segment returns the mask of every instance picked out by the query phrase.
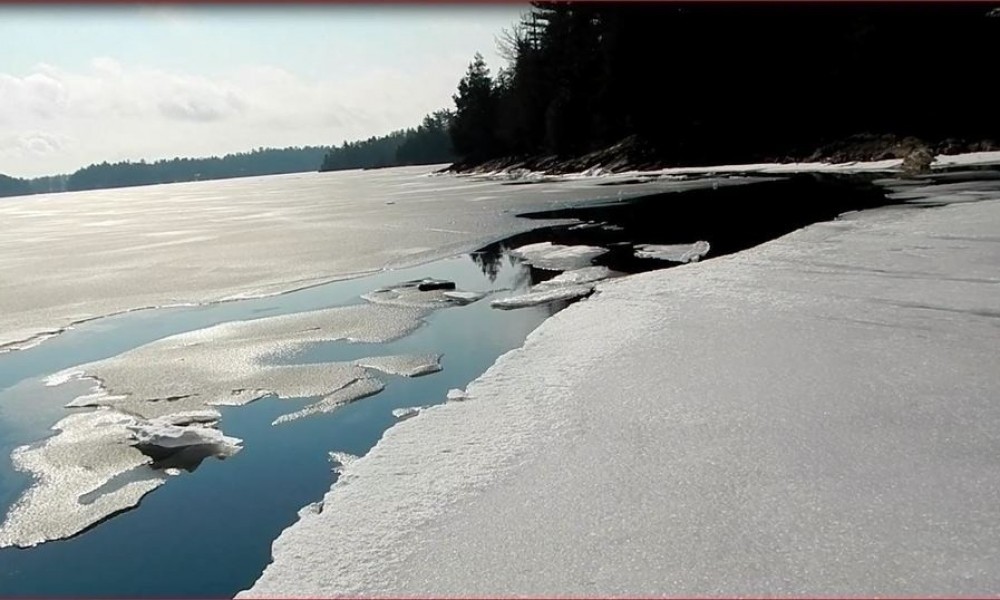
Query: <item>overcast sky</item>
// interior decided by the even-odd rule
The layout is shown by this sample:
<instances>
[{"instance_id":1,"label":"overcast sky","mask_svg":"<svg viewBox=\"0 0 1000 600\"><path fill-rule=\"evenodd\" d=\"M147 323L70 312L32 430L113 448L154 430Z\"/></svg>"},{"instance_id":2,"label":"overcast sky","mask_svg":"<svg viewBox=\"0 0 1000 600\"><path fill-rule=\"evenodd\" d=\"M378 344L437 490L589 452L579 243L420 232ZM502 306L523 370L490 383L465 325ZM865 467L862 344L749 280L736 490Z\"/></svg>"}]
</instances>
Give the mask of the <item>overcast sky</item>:
<instances>
[{"instance_id":1,"label":"overcast sky","mask_svg":"<svg viewBox=\"0 0 1000 600\"><path fill-rule=\"evenodd\" d=\"M435 6L215 7L178 6L0 7L0 173L22 177L67 173L94 162L212 155L265 147L336 144L418 124L424 113L452 106L451 95L476 50L482 52L493 72L503 64L496 51L496 36L529 7L510 5Z\"/></svg>"}]
</instances>

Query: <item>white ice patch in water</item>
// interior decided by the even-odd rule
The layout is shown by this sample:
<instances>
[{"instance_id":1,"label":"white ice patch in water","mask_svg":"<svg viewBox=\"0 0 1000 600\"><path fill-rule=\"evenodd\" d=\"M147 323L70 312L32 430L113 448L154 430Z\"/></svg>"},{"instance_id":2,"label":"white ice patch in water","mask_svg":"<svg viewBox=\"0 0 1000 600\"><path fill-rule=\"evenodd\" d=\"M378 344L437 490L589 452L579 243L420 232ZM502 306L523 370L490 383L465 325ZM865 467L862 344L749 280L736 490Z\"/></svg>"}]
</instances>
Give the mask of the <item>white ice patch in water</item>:
<instances>
[{"instance_id":1,"label":"white ice patch in water","mask_svg":"<svg viewBox=\"0 0 1000 600\"><path fill-rule=\"evenodd\" d=\"M706 255L710 249L710 244L706 241L698 241L692 244L683 244L665 245L645 244L635 246L635 256L641 258L649 258L681 263L696 262Z\"/></svg>"},{"instance_id":2,"label":"white ice patch in water","mask_svg":"<svg viewBox=\"0 0 1000 600\"><path fill-rule=\"evenodd\" d=\"M27 546L72 535L116 513L136 505L144 495L162 484L167 475L151 471L147 478L131 481L105 493L102 487L119 476L151 462L150 456L167 455L188 447L203 447L219 458L238 452L240 441L210 427L221 415L211 405L240 405L268 395L288 398L327 395L322 401L278 420L280 422L327 410L382 390L382 384L369 376L364 367L348 363L304 365L274 364L311 344L336 340L351 340L378 343L402 337L418 327L427 310L366 304L230 323L168 337L110 358L76 367L50 376L45 383L55 386L81 377L95 380L94 391L71 402L69 407L97 406L99 410L69 415L53 427L60 432L40 445L20 447L11 455L16 469L33 474L36 481L14 505L0 529L0 546ZM370 367L413 376L439 367L437 356L375 358Z\"/></svg>"},{"instance_id":3,"label":"white ice patch in water","mask_svg":"<svg viewBox=\"0 0 1000 600\"><path fill-rule=\"evenodd\" d=\"M519 295L494 300L489 304L494 308L508 310L528 307L551 303L557 301L562 301L580 298L590 295L593 291L593 285L563 285L544 289L540 291L534 291Z\"/></svg>"},{"instance_id":4,"label":"white ice patch in water","mask_svg":"<svg viewBox=\"0 0 1000 600\"><path fill-rule=\"evenodd\" d=\"M168 337L111 358L75 368L102 383L102 390L84 401L86 405L112 406L149 418L193 410L202 410L211 405L239 405L270 395L286 398L325 395L367 375L362 367L348 363L306 364L276 364L311 344L339 340L350 340L377 343L399 338L419 327L426 310L365 304L225 324Z\"/></svg>"},{"instance_id":5,"label":"white ice patch in water","mask_svg":"<svg viewBox=\"0 0 1000 600\"><path fill-rule=\"evenodd\" d=\"M238 451L242 442L239 438L227 436L217 429L205 426L185 426L169 424L169 420L161 417L148 422L125 426L131 432L134 443L137 447L149 446L164 449L173 449L194 446L214 446L219 448L217 455L222 456L230 456Z\"/></svg>"},{"instance_id":6,"label":"white ice patch in water","mask_svg":"<svg viewBox=\"0 0 1000 600\"><path fill-rule=\"evenodd\" d=\"M425 284L439 284L444 282L437 280L424 279L400 283L395 285L379 289L362 295L362 298L371 303L378 305L430 309L438 308L452 304L446 295L450 289L439 289L421 290L420 285Z\"/></svg>"},{"instance_id":7,"label":"white ice patch in water","mask_svg":"<svg viewBox=\"0 0 1000 600\"><path fill-rule=\"evenodd\" d=\"M443 296L459 304L469 304L478 301L487 295L483 292L468 291L444 291Z\"/></svg>"},{"instance_id":8,"label":"white ice patch in water","mask_svg":"<svg viewBox=\"0 0 1000 600\"><path fill-rule=\"evenodd\" d=\"M57 386L62 385L70 381L82 378L84 372L79 369L69 369L47 376L43 381L44 385L49 386Z\"/></svg>"},{"instance_id":9,"label":"white ice patch in water","mask_svg":"<svg viewBox=\"0 0 1000 600\"><path fill-rule=\"evenodd\" d=\"M468 399L465 391L457 388L453 388L448 390L446 397L447 401L451 402L458 401L464 401Z\"/></svg>"},{"instance_id":10,"label":"white ice patch in water","mask_svg":"<svg viewBox=\"0 0 1000 600\"><path fill-rule=\"evenodd\" d=\"M279 417L273 421L271 425L277 425L320 413L328 413L356 400L379 393L384 389L384 384L376 379L365 376L355 380L318 401L302 409Z\"/></svg>"},{"instance_id":11,"label":"white ice patch in water","mask_svg":"<svg viewBox=\"0 0 1000 600\"><path fill-rule=\"evenodd\" d=\"M18 447L12 454L12 462L17 470L31 474L36 481L10 510L0 528L0 547L14 546L29 547L47 541L69 537L114 514L137 505L143 496L161 485L167 476L180 473L168 470L163 475L152 470L138 479L102 493L102 488L118 476L148 464L153 460L135 446L145 446L168 450L207 445L216 456L228 456L238 451L241 440L227 436L203 424L219 419L217 411L201 411L148 420L109 409L70 414L53 427L58 433L40 444ZM82 500L92 494L98 494L89 501Z\"/></svg>"},{"instance_id":12,"label":"white ice patch in water","mask_svg":"<svg viewBox=\"0 0 1000 600\"><path fill-rule=\"evenodd\" d=\"M549 270L563 271L576 269L590 265L593 259L607 252L607 249L601 247L581 245L570 246L555 244L548 242L540 242L519 247L510 251L510 254L537 268Z\"/></svg>"},{"instance_id":13,"label":"white ice patch in water","mask_svg":"<svg viewBox=\"0 0 1000 600\"><path fill-rule=\"evenodd\" d=\"M406 407L404 408L397 408L392 410L391 413L395 418L402 421L417 416L425 407Z\"/></svg>"},{"instance_id":14,"label":"white ice patch in water","mask_svg":"<svg viewBox=\"0 0 1000 600\"><path fill-rule=\"evenodd\" d=\"M440 364L441 354L425 354L423 355L402 355L370 357L354 361L358 366L383 372L388 374L407 377L416 377L440 371L442 368Z\"/></svg>"},{"instance_id":15,"label":"white ice patch in water","mask_svg":"<svg viewBox=\"0 0 1000 600\"><path fill-rule=\"evenodd\" d=\"M602 266L593 266L564 272L546 281L539 283L531 288L532 291L539 291L572 285L579 285L597 282L611 277L613 273L608 267Z\"/></svg>"}]
</instances>

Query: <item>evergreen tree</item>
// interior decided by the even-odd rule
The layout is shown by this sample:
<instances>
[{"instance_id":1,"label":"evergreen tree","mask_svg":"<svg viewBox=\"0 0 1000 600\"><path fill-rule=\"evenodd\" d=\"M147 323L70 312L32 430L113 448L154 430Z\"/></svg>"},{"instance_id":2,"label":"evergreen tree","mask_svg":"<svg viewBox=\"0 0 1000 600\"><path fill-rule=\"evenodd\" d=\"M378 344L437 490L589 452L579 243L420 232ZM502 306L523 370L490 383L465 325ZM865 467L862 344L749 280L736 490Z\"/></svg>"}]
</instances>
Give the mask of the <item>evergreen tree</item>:
<instances>
[{"instance_id":1,"label":"evergreen tree","mask_svg":"<svg viewBox=\"0 0 1000 600\"><path fill-rule=\"evenodd\" d=\"M481 54L477 53L469 66L465 76L460 80L457 94L453 96L456 109L450 132L454 149L459 155L475 159L485 158L496 155L501 149L496 132L497 103L493 80Z\"/></svg>"}]
</instances>

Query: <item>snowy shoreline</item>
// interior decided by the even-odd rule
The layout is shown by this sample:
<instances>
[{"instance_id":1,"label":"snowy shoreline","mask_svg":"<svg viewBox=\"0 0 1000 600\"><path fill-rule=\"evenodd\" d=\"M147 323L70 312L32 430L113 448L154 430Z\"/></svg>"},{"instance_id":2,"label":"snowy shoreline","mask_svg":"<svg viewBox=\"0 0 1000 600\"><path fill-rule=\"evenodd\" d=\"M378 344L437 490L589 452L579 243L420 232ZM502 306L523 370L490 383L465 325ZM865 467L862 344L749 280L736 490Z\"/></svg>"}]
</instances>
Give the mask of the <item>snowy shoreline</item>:
<instances>
[{"instance_id":1,"label":"snowy shoreline","mask_svg":"<svg viewBox=\"0 0 1000 600\"><path fill-rule=\"evenodd\" d=\"M273 543L274 561L244 597L360 595L754 595L985 594L997 591L1000 475L994 460L1000 448L1000 378L996 374L997 319L1000 315L1000 188L965 202L924 210L897 208L868 211L813 225L738 254L601 283L595 296L553 316L467 388L464 401L431 407L391 428L371 452L348 465L326 496L322 513L306 513Z\"/></svg>"}]
</instances>

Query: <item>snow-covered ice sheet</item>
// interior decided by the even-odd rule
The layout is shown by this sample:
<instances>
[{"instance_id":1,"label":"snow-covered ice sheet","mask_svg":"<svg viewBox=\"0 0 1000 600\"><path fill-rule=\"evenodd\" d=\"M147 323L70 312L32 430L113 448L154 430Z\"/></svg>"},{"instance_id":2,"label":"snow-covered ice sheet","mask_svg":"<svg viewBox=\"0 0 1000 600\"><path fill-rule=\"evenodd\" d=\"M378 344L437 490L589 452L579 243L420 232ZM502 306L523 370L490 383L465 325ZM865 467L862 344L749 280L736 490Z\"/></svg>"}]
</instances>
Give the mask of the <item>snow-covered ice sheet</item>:
<instances>
[{"instance_id":1,"label":"snow-covered ice sheet","mask_svg":"<svg viewBox=\"0 0 1000 600\"><path fill-rule=\"evenodd\" d=\"M594 246L579 245L569 246L543 242L523 246L510 250L510 254L517 257L534 266L541 269L562 271L577 269L590 265L593 259L607 252L605 248Z\"/></svg>"},{"instance_id":2,"label":"snow-covered ice sheet","mask_svg":"<svg viewBox=\"0 0 1000 600\"><path fill-rule=\"evenodd\" d=\"M699 241L692 244L681 244L665 245L645 244L635 246L635 255L640 258L650 258L682 263L695 262L706 256L710 249L710 244L705 241Z\"/></svg>"},{"instance_id":3,"label":"snow-covered ice sheet","mask_svg":"<svg viewBox=\"0 0 1000 600\"><path fill-rule=\"evenodd\" d=\"M747 251L680 268L645 273L600 284L600 295L554 315L466 389L465 401L440 404L394 426L366 456L351 464L326 496L323 513L305 515L273 542L274 561L244 597L360 595L418 596L801 595L994 595L1000 588L1000 466L1000 365L997 350L1000 333L1000 201L983 201L936 208L862 212L847 220L817 224Z\"/></svg>"}]
</instances>

